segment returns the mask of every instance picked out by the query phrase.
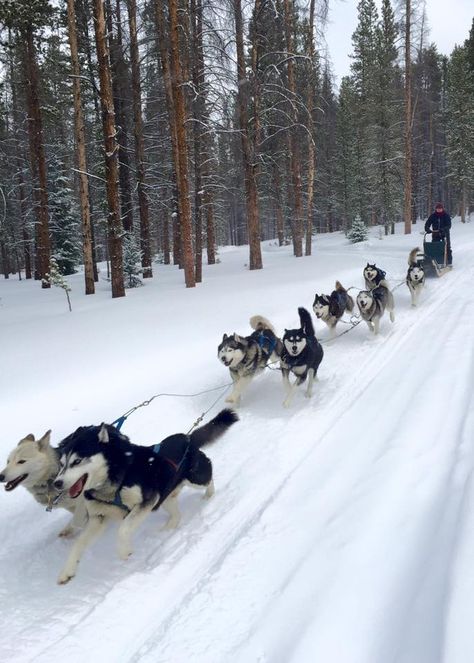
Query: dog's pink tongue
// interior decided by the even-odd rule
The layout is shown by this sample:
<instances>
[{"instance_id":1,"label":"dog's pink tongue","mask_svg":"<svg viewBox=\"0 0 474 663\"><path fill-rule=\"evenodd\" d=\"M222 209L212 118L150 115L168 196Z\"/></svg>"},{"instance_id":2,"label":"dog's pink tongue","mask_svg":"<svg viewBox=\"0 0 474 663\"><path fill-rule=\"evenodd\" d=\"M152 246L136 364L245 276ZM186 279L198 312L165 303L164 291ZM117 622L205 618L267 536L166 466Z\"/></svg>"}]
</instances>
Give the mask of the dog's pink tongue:
<instances>
[{"instance_id":1,"label":"dog's pink tongue","mask_svg":"<svg viewBox=\"0 0 474 663\"><path fill-rule=\"evenodd\" d=\"M71 498L76 498L81 493L87 477L87 475L84 475L73 484L69 490L69 494Z\"/></svg>"}]
</instances>

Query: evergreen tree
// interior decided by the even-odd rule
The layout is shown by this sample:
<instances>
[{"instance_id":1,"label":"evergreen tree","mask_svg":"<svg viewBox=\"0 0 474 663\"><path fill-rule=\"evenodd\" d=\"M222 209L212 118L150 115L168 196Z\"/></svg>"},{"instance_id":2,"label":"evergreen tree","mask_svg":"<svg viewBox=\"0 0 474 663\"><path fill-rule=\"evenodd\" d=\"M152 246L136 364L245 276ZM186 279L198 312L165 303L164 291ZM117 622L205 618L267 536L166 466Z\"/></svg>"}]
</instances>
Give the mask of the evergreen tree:
<instances>
[{"instance_id":1,"label":"evergreen tree","mask_svg":"<svg viewBox=\"0 0 474 663\"><path fill-rule=\"evenodd\" d=\"M50 183L49 200L50 222L50 228L52 235L52 253L62 274L67 275L75 273L77 265L81 262L81 225L79 215L74 198L74 193L71 187L69 179L65 173L64 164L54 156L49 165Z\"/></svg>"},{"instance_id":2,"label":"evergreen tree","mask_svg":"<svg viewBox=\"0 0 474 663\"><path fill-rule=\"evenodd\" d=\"M358 243L366 240L368 236L368 229L366 225L362 220L358 214L353 221L351 230L347 234L348 239L352 243Z\"/></svg>"},{"instance_id":3,"label":"evergreen tree","mask_svg":"<svg viewBox=\"0 0 474 663\"><path fill-rule=\"evenodd\" d=\"M133 232L130 232L125 235L123 239L123 265L126 287L133 288L141 286L142 282L139 276L143 272L143 268L141 266L141 254L138 240Z\"/></svg>"}]
</instances>

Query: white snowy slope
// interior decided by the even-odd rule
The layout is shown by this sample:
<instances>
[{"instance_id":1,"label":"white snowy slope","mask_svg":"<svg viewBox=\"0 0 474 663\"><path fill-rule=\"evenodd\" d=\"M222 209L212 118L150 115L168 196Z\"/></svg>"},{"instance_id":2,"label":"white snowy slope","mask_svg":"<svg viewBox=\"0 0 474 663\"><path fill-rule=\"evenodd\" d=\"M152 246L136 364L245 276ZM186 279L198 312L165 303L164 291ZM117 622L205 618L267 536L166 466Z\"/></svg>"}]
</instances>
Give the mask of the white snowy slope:
<instances>
[{"instance_id":1,"label":"white snowy slope","mask_svg":"<svg viewBox=\"0 0 474 663\"><path fill-rule=\"evenodd\" d=\"M255 381L244 396L238 425L207 451L214 464L216 495L208 503L189 488L179 497L184 519L176 532L161 532L165 517L154 513L136 534L134 555L124 563L115 554L115 526L85 554L75 579L63 587L55 581L72 542L56 538L68 515L60 510L48 515L23 488L0 494L1 582L0 661L20 663L52 661L118 663L468 663L474 660L472 625L474 614L474 343L474 224L455 223L453 228L454 270L441 279L429 280L418 309L412 309L406 284L395 289L396 321L382 320L380 336L373 337L364 323L324 347L325 355L315 393L310 402L298 393L290 410L282 409L283 391L279 371L269 371ZM297 306L311 308L315 292L330 292L337 277L345 286L363 287L362 268L368 260L384 268L393 287L405 279L408 251L422 241L417 225L412 236L397 235L380 240L377 228L368 242L351 246L341 233L316 237L313 257L294 259L290 247L264 246L264 271L248 272L246 247L220 249L221 263L205 269L205 282L193 291L185 289L178 268L159 266L154 281L113 301L104 281L93 298L82 295L82 275L71 277L73 313L69 313L61 290L41 291L35 282L0 281L1 414L0 467L17 441L30 431L39 436L51 427L55 443L78 426L109 421L156 393L169 392L190 394L229 382L227 371L216 359L216 348L224 332L249 333L248 318L257 312L271 319L278 331L298 325ZM191 398L161 397L134 413L122 428L136 443L152 444L173 432L186 431L218 395L214 392ZM327 329L315 320L318 338L328 340Z\"/></svg>"}]
</instances>

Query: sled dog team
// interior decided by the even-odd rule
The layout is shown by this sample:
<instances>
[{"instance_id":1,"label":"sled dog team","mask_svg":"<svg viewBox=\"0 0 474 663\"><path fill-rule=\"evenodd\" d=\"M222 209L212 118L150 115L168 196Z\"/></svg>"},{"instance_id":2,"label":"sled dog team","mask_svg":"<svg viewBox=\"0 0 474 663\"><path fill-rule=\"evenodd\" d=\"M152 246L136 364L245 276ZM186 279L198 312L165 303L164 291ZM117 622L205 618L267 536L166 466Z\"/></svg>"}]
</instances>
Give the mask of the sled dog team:
<instances>
[{"instance_id":1,"label":"sled dog team","mask_svg":"<svg viewBox=\"0 0 474 663\"><path fill-rule=\"evenodd\" d=\"M112 425L80 427L54 447L50 443L51 430L36 440L33 434L26 435L9 455L6 466L0 473L0 479L9 493L22 484L39 503L49 508L65 508L73 514L71 521L59 532L59 536L68 537L80 530L58 579L58 584L65 584L75 576L78 564L85 550L104 530L110 520L119 520L117 543L119 557L126 560L132 552L132 535L145 518L162 506L169 515L165 528L176 528L180 520L177 498L183 486L204 487L204 498L210 498L214 492L211 461L201 449L221 437L239 419L233 410L224 409L208 423L188 435L175 433L154 446L138 446ZM226 402L239 404L243 390L271 362L279 360L286 394L283 405L290 406L295 391L302 383L307 382L305 396L311 397L314 380L323 357L323 350L316 338L309 311L299 307L300 328L286 329L280 341L271 324L261 316L251 317L252 334L245 337L225 334L218 348L219 359L228 367L233 381L233 389ZM362 317L374 333L378 332L380 319L387 309L393 322L393 297L385 280L385 272L368 263L363 272L367 289L358 293L356 301ZM345 311L353 312L354 301L340 283L336 281L336 289L329 295L315 295L313 307L316 317L327 324L332 333ZM424 283L424 274L417 248L409 255L409 267L406 280L415 306Z\"/></svg>"},{"instance_id":2,"label":"sled dog team","mask_svg":"<svg viewBox=\"0 0 474 663\"><path fill-rule=\"evenodd\" d=\"M316 338L310 314L305 308L299 307L300 327L296 329L286 329L281 340L277 337L272 324L262 316L253 316L250 320L250 325L254 331L248 336L242 336L235 333L230 335L225 334L218 348L218 357L229 369L233 384L233 389L226 402L240 405L242 393L255 376L261 373L268 365L279 361L285 390L284 406L289 407L297 387L307 381L305 396L310 398L319 366L323 358L323 348ZM381 319L387 310L393 323L394 319L394 297L385 278L385 272L374 264L367 264L363 271L366 290L359 291L356 301L361 317L373 333L378 335ZM340 282L336 280L335 289L330 295L316 293L313 305L313 310L317 318L326 323L333 338L336 326L346 311L350 313L354 310L354 300ZM417 306L419 295L424 285L423 256L416 247L409 254L406 282L411 294L412 305ZM291 383L290 376L295 379Z\"/></svg>"}]
</instances>

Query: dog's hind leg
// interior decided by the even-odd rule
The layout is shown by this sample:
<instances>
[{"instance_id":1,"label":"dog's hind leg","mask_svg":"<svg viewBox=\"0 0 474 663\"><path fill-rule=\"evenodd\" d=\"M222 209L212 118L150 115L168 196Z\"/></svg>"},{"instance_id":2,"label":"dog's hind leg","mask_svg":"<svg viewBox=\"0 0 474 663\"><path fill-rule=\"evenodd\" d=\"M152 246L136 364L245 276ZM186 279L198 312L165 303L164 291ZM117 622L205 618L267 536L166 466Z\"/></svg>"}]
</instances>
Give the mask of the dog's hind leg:
<instances>
[{"instance_id":1,"label":"dog's hind leg","mask_svg":"<svg viewBox=\"0 0 474 663\"><path fill-rule=\"evenodd\" d=\"M133 553L131 538L133 533L136 529L151 512L155 502L151 502L145 506L141 505L134 506L128 515L122 521L118 529L118 555L122 560L126 560Z\"/></svg>"},{"instance_id":2,"label":"dog's hind leg","mask_svg":"<svg viewBox=\"0 0 474 663\"><path fill-rule=\"evenodd\" d=\"M65 584L71 580L75 575L77 568L79 562L85 549L100 535L107 525L108 519L101 515L96 516L90 516L86 527L73 545L65 565L62 570L58 578L58 584Z\"/></svg>"},{"instance_id":3,"label":"dog's hind leg","mask_svg":"<svg viewBox=\"0 0 474 663\"><path fill-rule=\"evenodd\" d=\"M162 529L167 530L176 529L180 522L181 518L181 514L180 512L177 498L180 491L175 489L166 499L162 504L163 509L166 511L169 516L168 520L165 524Z\"/></svg>"},{"instance_id":4,"label":"dog's hind leg","mask_svg":"<svg viewBox=\"0 0 474 663\"><path fill-rule=\"evenodd\" d=\"M212 478L211 481L207 484L205 492L203 496L203 499L210 499L215 493L215 488L214 483Z\"/></svg>"},{"instance_id":5,"label":"dog's hind leg","mask_svg":"<svg viewBox=\"0 0 474 663\"><path fill-rule=\"evenodd\" d=\"M315 376L315 372L313 368L308 369L308 373L307 380L308 378L307 388L305 393L305 397L307 398L311 398L312 396L312 389L314 381Z\"/></svg>"}]
</instances>

